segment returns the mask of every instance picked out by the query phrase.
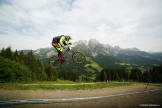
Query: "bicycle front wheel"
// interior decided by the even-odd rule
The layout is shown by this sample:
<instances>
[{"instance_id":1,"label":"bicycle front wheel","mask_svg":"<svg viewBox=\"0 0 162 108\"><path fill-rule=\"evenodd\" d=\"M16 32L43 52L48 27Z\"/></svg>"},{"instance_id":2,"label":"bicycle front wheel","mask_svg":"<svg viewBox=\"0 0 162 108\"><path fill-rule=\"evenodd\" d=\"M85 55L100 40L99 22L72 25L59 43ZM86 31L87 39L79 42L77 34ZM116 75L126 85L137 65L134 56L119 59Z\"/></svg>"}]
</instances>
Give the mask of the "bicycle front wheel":
<instances>
[{"instance_id":1,"label":"bicycle front wheel","mask_svg":"<svg viewBox=\"0 0 162 108\"><path fill-rule=\"evenodd\" d=\"M49 65L53 68L57 68L61 67L61 62L58 57L54 56L52 56L49 60Z\"/></svg>"},{"instance_id":2,"label":"bicycle front wheel","mask_svg":"<svg viewBox=\"0 0 162 108\"><path fill-rule=\"evenodd\" d=\"M84 54L81 52L74 52L72 56L72 60L76 63L78 64L82 64L86 62L86 58Z\"/></svg>"}]
</instances>

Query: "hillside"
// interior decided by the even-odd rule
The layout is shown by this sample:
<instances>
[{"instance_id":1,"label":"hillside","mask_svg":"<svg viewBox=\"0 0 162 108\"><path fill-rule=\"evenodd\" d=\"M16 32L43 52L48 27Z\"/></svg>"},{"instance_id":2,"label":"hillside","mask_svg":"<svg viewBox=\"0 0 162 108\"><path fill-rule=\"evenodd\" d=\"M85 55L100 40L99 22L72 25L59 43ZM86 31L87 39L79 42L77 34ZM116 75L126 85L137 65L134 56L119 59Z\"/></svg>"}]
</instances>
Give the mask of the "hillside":
<instances>
[{"instance_id":1,"label":"hillside","mask_svg":"<svg viewBox=\"0 0 162 108\"><path fill-rule=\"evenodd\" d=\"M92 39L88 41L81 40L77 42L73 43L72 48L75 51L79 51L83 52L86 56L86 63L82 65L75 64L72 60L71 57L71 55L68 56L68 60L61 69L62 70L69 70L73 71L77 70L77 73L78 71L80 75L85 75L91 78L95 78L97 76L96 75L100 73L102 69L107 68L126 68L129 72L133 67L137 67L143 71L155 65L158 65L162 63L162 53L150 53L142 51L136 48L131 48L123 49L118 46L113 47L108 44L103 44L99 43L97 40L93 39ZM57 54L54 48L52 47L48 48L42 48L33 51L36 57L42 61L45 65L48 65L49 57L51 57L53 55Z\"/></svg>"}]
</instances>

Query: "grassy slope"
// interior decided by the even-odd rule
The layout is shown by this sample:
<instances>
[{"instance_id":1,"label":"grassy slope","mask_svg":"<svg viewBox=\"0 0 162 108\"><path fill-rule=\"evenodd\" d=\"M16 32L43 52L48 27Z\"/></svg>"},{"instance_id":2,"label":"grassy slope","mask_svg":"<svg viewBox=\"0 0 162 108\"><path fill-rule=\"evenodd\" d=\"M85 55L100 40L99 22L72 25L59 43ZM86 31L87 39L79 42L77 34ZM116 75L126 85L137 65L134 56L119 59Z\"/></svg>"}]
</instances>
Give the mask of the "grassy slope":
<instances>
[{"instance_id":1,"label":"grassy slope","mask_svg":"<svg viewBox=\"0 0 162 108\"><path fill-rule=\"evenodd\" d=\"M94 68L95 69L100 72L103 68L99 66L99 64L94 61L89 57L88 57L85 59L91 63L92 64L86 64L85 66L88 70L88 71L93 73L94 72ZM90 66L93 68L88 68Z\"/></svg>"}]
</instances>

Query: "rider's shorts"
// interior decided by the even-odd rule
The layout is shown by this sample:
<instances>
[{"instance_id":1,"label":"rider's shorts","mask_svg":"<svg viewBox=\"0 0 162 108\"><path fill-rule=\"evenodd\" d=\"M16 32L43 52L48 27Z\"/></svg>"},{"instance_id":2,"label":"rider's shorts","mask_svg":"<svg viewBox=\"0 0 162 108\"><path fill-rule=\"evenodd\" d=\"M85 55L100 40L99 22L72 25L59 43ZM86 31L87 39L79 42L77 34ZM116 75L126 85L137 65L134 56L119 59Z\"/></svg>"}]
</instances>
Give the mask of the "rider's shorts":
<instances>
[{"instance_id":1,"label":"rider's shorts","mask_svg":"<svg viewBox=\"0 0 162 108\"><path fill-rule=\"evenodd\" d=\"M60 47L58 43L54 42L52 42L53 48L54 46L57 51L61 51L62 53L62 48Z\"/></svg>"}]
</instances>

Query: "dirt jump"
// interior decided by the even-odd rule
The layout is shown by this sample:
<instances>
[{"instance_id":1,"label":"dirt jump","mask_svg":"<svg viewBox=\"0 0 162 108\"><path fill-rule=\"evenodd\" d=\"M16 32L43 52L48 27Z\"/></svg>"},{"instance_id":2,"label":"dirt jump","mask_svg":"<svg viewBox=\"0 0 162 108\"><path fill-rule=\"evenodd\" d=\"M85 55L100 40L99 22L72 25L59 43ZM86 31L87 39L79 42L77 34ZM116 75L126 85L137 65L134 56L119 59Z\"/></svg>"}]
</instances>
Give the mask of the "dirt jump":
<instances>
[{"instance_id":1,"label":"dirt jump","mask_svg":"<svg viewBox=\"0 0 162 108\"><path fill-rule=\"evenodd\" d=\"M88 90L0 90L0 107L5 108L137 108L142 107L140 108L146 107L153 108L151 107L158 108L162 107L162 87L158 85L149 85L145 92L144 90L146 86L147 85L141 84L136 84L129 86L125 86L109 88L98 89Z\"/></svg>"}]
</instances>

